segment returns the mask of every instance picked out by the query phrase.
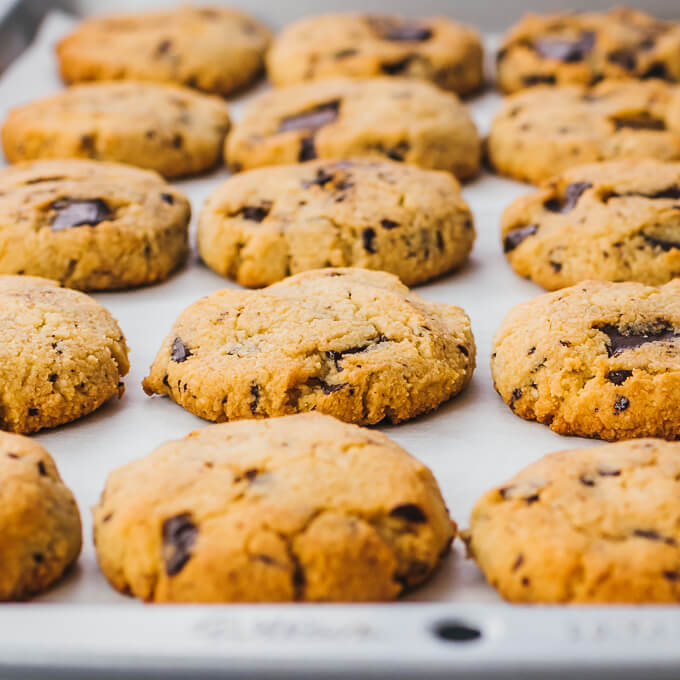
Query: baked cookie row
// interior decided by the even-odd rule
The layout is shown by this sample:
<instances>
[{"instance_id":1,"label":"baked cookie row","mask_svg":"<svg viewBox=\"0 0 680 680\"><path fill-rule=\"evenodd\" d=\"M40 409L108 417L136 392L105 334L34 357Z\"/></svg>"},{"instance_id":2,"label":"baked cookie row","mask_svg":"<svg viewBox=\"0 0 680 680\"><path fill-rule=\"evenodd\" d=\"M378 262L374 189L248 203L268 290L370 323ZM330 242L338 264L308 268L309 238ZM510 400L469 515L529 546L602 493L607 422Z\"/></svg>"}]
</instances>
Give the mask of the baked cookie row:
<instances>
[{"instance_id":1,"label":"baked cookie row","mask_svg":"<svg viewBox=\"0 0 680 680\"><path fill-rule=\"evenodd\" d=\"M285 27L274 40L265 26L235 9L210 7L183 7L176 10L96 17L83 22L56 47L62 78L68 84L90 81L129 79L179 84L206 92L229 95L252 82L265 69L275 87L341 76L364 78L385 75L427 80L446 90L465 95L478 91L483 85L483 52L479 32L444 16L407 18L391 15L351 12L308 16ZM606 78L659 78L675 82L680 81L680 24L657 19L644 12L623 7L606 12L527 14L505 34L496 56L496 77L499 88L509 93L539 84L563 85L567 84L590 85Z\"/></svg>"},{"instance_id":2,"label":"baked cookie row","mask_svg":"<svg viewBox=\"0 0 680 680\"><path fill-rule=\"evenodd\" d=\"M467 386L476 364L476 350L468 316L457 306L428 302L412 293L392 275L367 270L329 268L304 272L259 291L220 290L187 307L169 331L143 384L146 393L165 395L199 417L218 422L317 411L354 423L400 422L435 409ZM546 424L559 433L614 440L651 436L674 440L680 431L680 335L679 278L659 288L633 283L586 282L535 298L512 309L495 335L490 364L495 387L516 415ZM27 433L69 422L93 411L123 389L121 379L129 369L125 337L107 310L83 293L58 287L54 281L25 276L0 276L3 338L2 428Z\"/></svg>"},{"instance_id":3,"label":"baked cookie row","mask_svg":"<svg viewBox=\"0 0 680 680\"><path fill-rule=\"evenodd\" d=\"M468 385L475 367L475 346L468 315L458 306L429 302L414 294L393 275L356 268L307 271L257 292L221 290L198 301L184 311L166 338L143 386L147 394L166 394L196 415L214 421L282 415L317 410L350 422L373 424L385 420L400 422L437 408ZM3 388L0 398L0 428L24 434L67 423L93 412L114 395L123 395L122 377L129 371L127 343L117 323L104 307L82 292L60 288L57 282L31 276L0 276L0 376Z\"/></svg>"},{"instance_id":4,"label":"baked cookie row","mask_svg":"<svg viewBox=\"0 0 680 680\"><path fill-rule=\"evenodd\" d=\"M9 162L43 159L81 158L126 163L158 171L167 178L193 175L215 168L224 156L232 170L325 158L367 157L400 161L430 169L448 170L461 179L472 178L479 170L481 146L476 127L464 105L451 93L444 92L427 83L404 79L377 78L368 80L338 79L274 90L258 96L247 109L242 120L226 136L231 126L227 104L219 98L172 86L131 81L79 85L11 111L2 128L2 144Z\"/></svg>"},{"instance_id":5,"label":"baked cookie row","mask_svg":"<svg viewBox=\"0 0 680 680\"><path fill-rule=\"evenodd\" d=\"M455 179L449 173L430 171L395 162L359 159L339 161L318 161L252 170L228 179L207 198L198 218L198 250L203 260L216 272L249 287L265 286L302 271L326 267L356 266L395 273L407 285L419 284L460 267L466 261L475 239L474 219ZM162 281L182 264L188 252L188 227L192 209L187 198L152 172L118 164L90 161L52 161L23 163L0 171L0 273L50 277L69 287L84 290L122 289ZM573 168L545 183L538 191L515 200L505 211L501 225L502 250L517 273L552 291L588 279L663 284L680 275L680 163L644 160L603 162Z\"/></svg>"},{"instance_id":6,"label":"baked cookie row","mask_svg":"<svg viewBox=\"0 0 680 680\"><path fill-rule=\"evenodd\" d=\"M659 604L680 602L678 541L680 444L647 439L549 454L483 495L474 506L468 531L458 532L431 471L381 433L349 425L318 413L214 425L194 432L112 472L94 512L94 540L100 567L110 584L119 592L151 602L353 602L390 600L428 580L449 552L453 540L459 535L489 581L508 601L524 603L600 603ZM0 544L3 555L0 600L23 600L48 588L76 561L83 541L78 507L46 450L25 437L0 432L0 469L3 475Z\"/></svg>"},{"instance_id":7,"label":"baked cookie row","mask_svg":"<svg viewBox=\"0 0 680 680\"><path fill-rule=\"evenodd\" d=\"M396 273L407 285L418 284L459 267L466 260L475 239L474 219L455 179L449 173L425 170L391 161L358 159L341 161L321 161L259 169L230 178L209 197L201 211L198 230L199 254L212 269L250 287L266 286L298 272L325 267L357 266ZM188 237L191 206L185 195L162 180L156 173L120 164L86 160L53 160L21 163L0 171L0 273L39 276L54 279L69 287L84 290L123 289L162 281L181 265L189 252Z\"/></svg>"}]
</instances>

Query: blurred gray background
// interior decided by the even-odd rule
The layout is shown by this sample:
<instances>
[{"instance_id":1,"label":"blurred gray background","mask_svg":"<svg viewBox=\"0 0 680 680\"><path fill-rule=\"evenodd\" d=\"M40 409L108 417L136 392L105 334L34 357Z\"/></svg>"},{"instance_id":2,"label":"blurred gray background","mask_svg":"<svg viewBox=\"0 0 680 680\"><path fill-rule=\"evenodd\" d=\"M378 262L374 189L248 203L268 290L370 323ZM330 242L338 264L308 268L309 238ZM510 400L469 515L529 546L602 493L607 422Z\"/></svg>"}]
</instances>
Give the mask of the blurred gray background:
<instances>
[{"instance_id":1,"label":"blurred gray background","mask_svg":"<svg viewBox=\"0 0 680 680\"><path fill-rule=\"evenodd\" d=\"M222 3L218 0L194 0L198 3L209 4L230 4L240 7L269 20L275 27L298 17L323 11L360 9L366 11L387 11L415 15L425 15L433 13L444 13L463 21L472 23L487 31L501 31L527 11L547 12L566 9L583 10L607 9L616 3L611 0L399 0L234 0ZM24 0L40 11L52 5L57 5L81 14L143 9L149 7L166 7L179 4L186 4L189 0L61 0L54 2L47 0ZM647 0L643 2L633 2L627 3L663 18L680 18L680 0Z\"/></svg>"},{"instance_id":2,"label":"blurred gray background","mask_svg":"<svg viewBox=\"0 0 680 680\"><path fill-rule=\"evenodd\" d=\"M354 9L363 11L388 12L425 16L440 13L474 25L486 32L503 32L526 11L547 12L569 9L578 10L604 10L617 3L610 0L417 0L297 0L193 0L197 4L230 4L241 8L264 20L276 29L301 16L328 11L346 11ZM0 0L0 73L20 53L33 37L41 19L50 9L57 8L81 15L159 8L188 3L192 0ZM680 20L680 0L648 0L628 3L661 18Z\"/></svg>"}]
</instances>

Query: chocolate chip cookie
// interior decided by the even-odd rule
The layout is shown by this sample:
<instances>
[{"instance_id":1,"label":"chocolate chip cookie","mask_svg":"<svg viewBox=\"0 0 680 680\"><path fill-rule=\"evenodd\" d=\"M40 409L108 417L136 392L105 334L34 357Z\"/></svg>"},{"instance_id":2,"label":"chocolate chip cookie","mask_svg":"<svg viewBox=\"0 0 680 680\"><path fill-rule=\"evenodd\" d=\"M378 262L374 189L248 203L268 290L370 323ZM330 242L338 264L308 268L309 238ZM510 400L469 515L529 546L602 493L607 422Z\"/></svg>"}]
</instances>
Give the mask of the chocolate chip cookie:
<instances>
[{"instance_id":1,"label":"chocolate chip cookie","mask_svg":"<svg viewBox=\"0 0 680 680\"><path fill-rule=\"evenodd\" d=\"M183 262L188 250L188 227L191 211L189 202L183 194L166 183L156 173L118 164L83 160L49 160L23 163L0 170L0 274L26 274L54 279L69 287L87 290L118 289L153 283L164 279Z\"/></svg>"},{"instance_id":2,"label":"chocolate chip cookie","mask_svg":"<svg viewBox=\"0 0 680 680\"><path fill-rule=\"evenodd\" d=\"M182 88L151 83L119 82L78 85L57 94L12 110L2 128L2 142L6 159L12 163L24 160L78 158L121 162L157 171L168 178L194 174L210 169L219 162L221 149L230 124L227 106L221 99Z\"/></svg>"},{"instance_id":3,"label":"chocolate chip cookie","mask_svg":"<svg viewBox=\"0 0 680 680\"><path fill-rule=\"evenodd\" d=\"M475 238L472 215L460 192L460 187L451 174L426 170L390 161L358 159L349 161L322 161L257 169L233 176L221 185L203 206L198 227L198 246L203 260L218 273L234 278L243 286L265 286L301 271L328 266L356 266L396 273L407 286L422 282L459 266L466 260Z\"/></svg>"},{"instance_id":4,"label":"chocolate chip cookie","mask_svg":"<svg viewBox=\"0 0 680 680\"><path fill-rule=\"evenodd\" d=\"M242 12L224 7L197 7L185 6L171 10L95 17L82 22L76 29L59 43L56 49L63 79L69 84L87 81L138 80L173 83L223 95L229 94L253 81L263 69L265 51L270 39L269 30Z\"/></svg>"},{"instance_id":5,"label":"chocolate chip cookie","mask_svg":"<svg viewBox=\"0 0 680 680\"><path fill-rule=\"evenodd\" d=\"M55 281L35 277L0 275L0 429L28 433L69 422L89 414L115 395L123 395L121 379L129 370L127 345L120 328L107 309L84 293L59 287Z\"/></svg>"},{"instance_id":6,"label":"chocolate chip cookie","mask_svg":"<svg viewBox=\"0 0 680 680\"><path fill-rule=\"evenodd\" d=\"M291 85L299 82L344 76L354 77L399 76L428 80L442 88L463 95L473 93L481 88L483 81L483 52L479 34L473 29L443 16L409 19L397 16L356 13L337 13L307 17L287 26L275 40L267 56L267 68L270 79L277 86Z\"/></svg>"},{"instance_id":7,"label":"chocolate chip cookie","mask_svg":"<svg viewBox=\"0 0 680 680\"><path fill-rule=\"evenodd\" d=\"M303 414L282 418L214 425L192 433L183 440L166 443L146 457L123 466L109 476L103 496L94 510L94 535L100 566L113 588L151 602L185 602L386 601L425 581L446 553L456 531L431 471L384 435L317 414Z\"/></svg>"},{"instance_id":8,"label":"chocolate chip cookie","mask_svg":"<svg viewBox=\"0 0 680 680\"><path fill-rule=\"evenodd\" d=\"M575 86L533 88L507 98L492 125L487 147L489 160L498 172L520 180L538 183L575 166L598 161L627 159L636 161L646 158L668 161L680 159L680 88L660 81L627 81L609 80L589 89Z\"/></svg>"},{"instance_id":9,"label":"chocolate chip cookie","mask_svg":"<svg viewBox=\"0 0 680 680\"><path fill-rule=\"evenodd\" d=\"M536 192L518 199L505 211L502 221L502 237L504 252L516 272L551 290L575 284L584 279L619 281L637 281L651 285L661 285L680 275L680 164L646 160L642 161L612 161L572 168L544 185Z\"/></svg>"},{"instance_id":10,"label":"chocolate chip cookie","mask_svg":"<svg viewBox=\"0 0 680 680\"><path fill-rule=\"evenodd\" d=\"M494 337L491 369L496 389L516 415L545 424L558 433L613 440L650 436L680 440L680 277L658 288L636 283L618 283L589 281L538 297L512 308Z\"/></svg>"},{"instance_id":11,"label":"chocolate chip cookie","mask_svg":"<svg viewBox=\"0 0 680 680\"><path fill-rule=\"evenodd\" d=\"M313 270L299 274L259 291L221 290L193 303L180 315L161 347L143 385L146 393L166 395L194 414L213 421L268 417L315 410L354 423L374 424L386 419L396 423L432 410L461 391L468 384L475 366L475 347L468 317L458 306L429 302L410 292L395 276L381 272L349 268Z\"/></svg>"},{"instance_id":12,"label":"chocolate chip cookie","mask_svg":"<svg viewBox=\"0 0 680 680\"><path fill-rule=\"evenodd\" d=\"M80 515L72 493L63 483L52 458L44 448L27 437L0 432L0 553L3 557L0 572L0 601L24 600L45 590L62 576L65 570L77 560L82 544Z\"/></svg>"},{"instance_id":13,"label":"chocolate chip cookie","mask_svg":"<svg viewBox=\"0 0 680 680\"><path fill-rule=\"evenodd\" d=\"M443 91L428 83L411 79L382 77L364 80L343 79L325 80L273 90L262 94L248 107L243 118L228 137L225 149L226 160L235 169L246 169L267 165L322 159L336 159L357 156L368 156L404 162L432 169L448 170L462 179L474 176L479 169L480 141L475 125L469 113L454 94Z\"/></svg>"},{"instance_id":14,"label":"chocolate chip cookie","mask_svg":"<svg viewBox=\"0 0 680 680\"><path fill-rule=\"evenodd\" d=\"M513 602L557 604L575 603L624 604L680 603L680 494L680 444L651 439L645 439L553 453L532 464L508 481L483 495L472 512L470 529L466 536L470 552L492 584L504 598Z\"/></svg>"},{"instance_id":15,"label":"chocolate chip cookie","mask_svg":"<svg viewBox=\"0 0 680 680\"><path fill-rule=\"evenodd\" d=\"M528 14L512 28L504 39L497 55L497 79L499 87L507 93L539 84L560 85L574 84L591 85L605 78L656 78L675 82L680 81L680 24L658 20L642 11L619 7L603 13L594 12L581 14L561 13L546 15Z\"/></svg>"}]
</instances>

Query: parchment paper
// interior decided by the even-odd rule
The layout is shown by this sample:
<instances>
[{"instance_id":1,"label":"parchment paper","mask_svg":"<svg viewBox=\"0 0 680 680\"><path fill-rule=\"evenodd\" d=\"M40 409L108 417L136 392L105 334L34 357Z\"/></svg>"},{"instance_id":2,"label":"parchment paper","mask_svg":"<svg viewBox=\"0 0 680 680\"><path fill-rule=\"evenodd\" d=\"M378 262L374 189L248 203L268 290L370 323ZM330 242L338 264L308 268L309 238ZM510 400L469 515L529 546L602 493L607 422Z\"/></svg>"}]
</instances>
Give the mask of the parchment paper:
<instances>
[{"instance_id":1,"label":"parchment paper","mask_svg":"<svg viewBox=\"0 0 680 680\"><path fill-rule=\"evenodd\" d=\"M542 293L539 287L514 275L501 252L498 218L509 202L531 188L486 173L464 187L464 195L473 210L478 237L470 261L462 270L416 289L418 293L432 300L460 305L470 314L478 352L478 366L468 390L432 414L398 425L379 428L434 470L453 518L462 528L467 526L469 513L477 497L488 488L499 483L547 452L594 443L587 440L560 437L544 426L516 418L493 390L488 364L492 335L511 306ZM62 476L75 493L84 521L84 550L77 567L62 583L35 601L67 603L116 603L129 607L141 606L134 600L117 594L109 587L98 568L92 542L91 506L96 503L109 471L146 454L166 440L180 438L192 430L208 424L167 399L146 397L140 384L164 336L179 313L194 300L225 287L238 287L200 264L194 250L187 267L162 284L126 292L94 295L117 318L130 345L131 372L125 379L126 391L122 400L110 402L89 417L35 436L55 458ZM0 80L0 117L4 120L8 109L57 91L62 88L53 52L56 41L73 25L73 18L55 12L47 17L33 46L12 65ZM494 602L500 600L473 563L464 559L462 544L456 540L456 549L430 583L407 598L416 601ZM207 177L176 183L191 198L195 220L205 196L229 174L223 169ZM467 102L482 133L486 133L500 99L496 92L491 91ZM232 117L238 121L243 105L262 85L231 104Z\"/></svg>"}]
</instances>

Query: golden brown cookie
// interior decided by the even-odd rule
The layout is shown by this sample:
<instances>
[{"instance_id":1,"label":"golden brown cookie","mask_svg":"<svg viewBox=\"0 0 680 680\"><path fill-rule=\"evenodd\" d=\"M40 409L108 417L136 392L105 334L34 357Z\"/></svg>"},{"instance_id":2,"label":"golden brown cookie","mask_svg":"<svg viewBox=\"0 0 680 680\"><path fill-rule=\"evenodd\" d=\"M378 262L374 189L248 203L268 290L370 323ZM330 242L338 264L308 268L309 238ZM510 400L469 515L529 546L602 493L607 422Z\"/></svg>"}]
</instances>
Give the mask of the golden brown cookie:
<instances>
[{"instance_id":1,"label":"golden brown cookie","mask_svg":"<svg viewBox=\"0 0 680 680\"><path fill-rule=\"evenodd\" d=\"M412 293L391 274L360 269L313 269L258 291L220 290L190 305L180 316L163 342L143 386L147 394L166 395L196 415L214 421L275 416L315 410L352 422L371 425L386 419L397 423L434 409L461 391L471 379L475 364L475 347L468 317L460 307L427 301Z\"/></svg>"},{"instance_id":2,"label":"golden brown cookie","mask_svg":"<svg viewBox=\"0 0 680 680\"><path fill-rule=\"evenodd\" d=\"M506 92L512 92L538 84L563 85L571 84L590 85L604 78L656 78L680 82L680 23L659 21L645 12L616 6L607 12L539 14L527 14L506 35L497 56L497 80L500 88Z\"/></svg>"},{"instance_id":3,"label":"golden brown cookie","mask_svg":"<svg viewBox=\"0 0 680 680\"><path fill-rule=\"evenodd\" d=\"M407 285L420 283L458 267L466 260L476 236L472 215L460 192L460 186L450 173L430 171L390 161L355 159L340 161L321 161L256 169L235 175L222 184L207 200L201 212L198 228L198 247L204 261L217 272L235 279L242 285L256 287L270 284L296 273L325 266L355 266L387 271L397 275Z\"/></svg>"},{"instance_id":4,"label":"golden brown cookie","mask_svg":"<svg viewBox=\"0 0 680 680\"><path fill-rule=\"evenodd\" d=\"M491 584L508 600L519 603L640 604L680 603L680 444L651 439L646 439L553 453L530 465L507 482L489 491L480 498L472 513L470 528L466 535L469 550Z\"/></svg>"},{"instance_id":5,"label":"golden brown cookie","mask_svg":"<svg viewBox=\"0 0 680 680\"><path fill-rule=\"evenodd\" d=\"M248 169L261 166L319 159L342 159L365 156L400 161L430 169L447 170L462 179L473 177L479 170L480 142L475 125L469 113L454 94L443 91L428 83L411 79L382 77L362 80L344 78L312 82L269 91L254 100L227 139L225 154L228 163L235 169Z\"/></svg>"},{"instance_id":6,"label":"golden brown cookie","mask_svg":"<svg viewBox=\"0 0 680 680\"><path fill-rule=\"evenodd\" d=\"M157 171L169 178L199 173L212 168L220 161L220 153L230 122L227 106L221 99L178 87L127 81L98 83L75 86L57 94L12 110L2 128L2 142L6 159L12 163L25 160L77 158L121 162Z\"/></svg>"},{"instance_id":7,"label":"golden brown cookie","mask_svg":"<svg viewBox=\"0 0 680 680\"><path fill-rule=\"evenodd\" d=\"M347 12L326 14L304 18L287 26L277 37L267 55L267 69L269 77L276 86L285 86L304 81L325 79L341 76L357 77L396 76L428 80L442 88L463 95L479 90L483 82L483 52L479 34L473 29L444 16L412 19L398 16Z\"/></svg>"},{"instance_id":8,"label":"golden brown cookie","mask_svg":"<svg viewBox=\"0 0 680 680\"><path fill-rule=\"evenodd\" d=\"M270 38L269 30L244 13L227 7L200 7L184 6L169 10L95 17L84 21L56 46L62 77L68 84L89 81L138 80L172 83L222 95L228 95L250 83L263 71L264 54Z\"/></svg>"},{"instance_id":9,"label":"golden brown cookie","mask_svg":"<svg viewBox=\"0 0 680 680\"><path fill-rule=\"evenodd\" d=\"M188 250L188 227L191 211L189 200L155 173L119 164L81 160L55 160L22 163L0 170L0 273L25 274L54 279L69 287L85 290L119 289L154 283L165 278L184 261Z\"/></svg>"},{"instance_id":10,"label":"golden brown cookie","mask_svg":"<svg viewBox=\"0 0 680 680\"><path fill-rule=\"evenodd\" d=\"M651 285L661 285L680 275L680 163L668 163L651 160L637 161L613 161L575 167L545 183L539 190L516 200L504 212L501 228L504 253L516 272L551 290L575 284L585 279L619 281L637 281Z\"/></svg>"},{"instance_id":11,"label":"golden brown cookie","mask_svg":"<svg viewBox=\"0 0 680 680\"><path fill-rule=\"evenodd\" d=\"M28 433L70 422L91 413L114 395L122 395L123 389L121 379L129 370L126 341L118 325L107 309L84 293L59 287L55 281L35 277L1 275L0 280L0 428L16 432Z\"/></svg>"},{"instance_id":12,"label":"golden brown cookie","mask_svg":"<svg viewBox=\"0 0 680 680\"><path fill-rule=\"evenodd\" d=\"M556 432L612 440L651 436L672 439L680 439L680 278L658 288L636 283L619 283L584 281L574 286L541 296L512 308L494 337L491 369L496 389L516 415L548 425Z\"/></svg>"},{"instance_id":13,"label":"golden brown cookie","mask_svg":"<svg viewBox=\"0 0 680 680\"><path fill-rule=\"evenodd\" d=\"M72 493L63 483L52 458L42 446L26 437L0 432L0 554L3 558L0 573L0 600L24 600L45 590L62 576L65 570L77 560L82 544L80 515Z\"/></svg>"},{"instance_id":14,"label":"golden brown cookie","mask_svg":"<svg viewBox=\"0 0 680 680\"><path fill-rule=\"evenodd\" d=\"M184 440L168 442L149 455L113 471L94 513L95 540L100 567L114 588L150 602L182 602L382 601L396 598L404 588L414 587L426 580L448 550L455 531L436 482L429 469L381 433L352 426L316 413L211 426L188 435Z\"/></svg>"},{"instance_id":15,"label":"golden brown cookie","mask_svg":"<svg viewBox=\"0 0 680 680\"><path fill-rule=\"evenodd\" d=\"M680 87L657 81L609 80L589 89L575 86L553 87L538 87L507 97L492 124L487 146L488 159L499 173L524 181L538 183L578 165L607 160L638 160L653 158L662 161L680 160Z\"/></svg>"}]
</instances>

